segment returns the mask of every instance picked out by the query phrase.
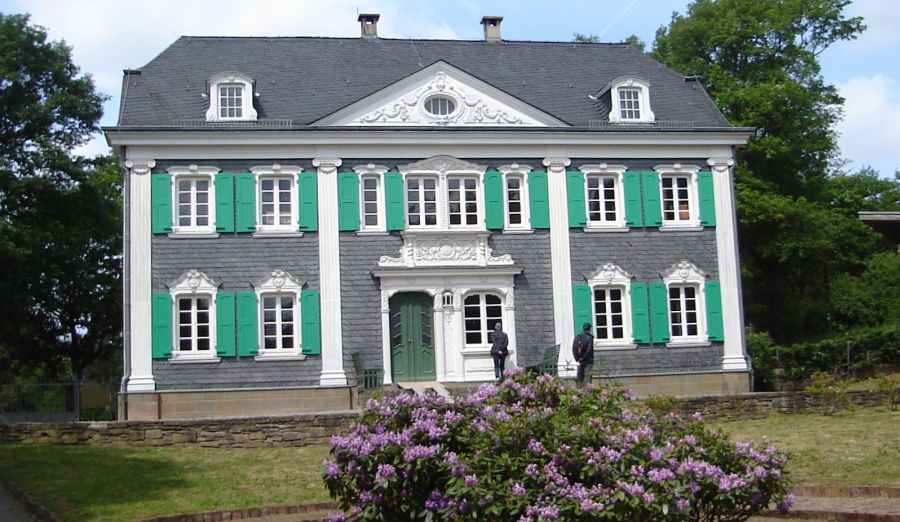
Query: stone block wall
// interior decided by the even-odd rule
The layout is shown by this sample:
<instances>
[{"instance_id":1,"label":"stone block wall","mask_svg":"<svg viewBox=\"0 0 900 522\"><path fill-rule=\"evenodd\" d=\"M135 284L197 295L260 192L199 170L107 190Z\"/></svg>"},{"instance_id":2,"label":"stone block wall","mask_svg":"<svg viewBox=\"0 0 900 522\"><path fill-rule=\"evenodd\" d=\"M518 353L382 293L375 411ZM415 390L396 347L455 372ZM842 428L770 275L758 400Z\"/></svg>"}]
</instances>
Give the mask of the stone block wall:
<instances>
[{"instance_id":1,"label":"stone block wall","mask_svg":"<svg viewBox=\"0 0 900 522\"><path fill-rule=\"evenodd\" d=\"M821 394L802 392L763 392L726 396L684 398L677 400L673 406L673 411L687 415L697 412L703 413L705 419L728 420L742 420L763 418L773 414L818 413L822 411L825 399ZM871 407L890 404L889 397L883 394L867 391L851 391L836 400L839 408L850 406Z\"/></svg>"}]
</instances>

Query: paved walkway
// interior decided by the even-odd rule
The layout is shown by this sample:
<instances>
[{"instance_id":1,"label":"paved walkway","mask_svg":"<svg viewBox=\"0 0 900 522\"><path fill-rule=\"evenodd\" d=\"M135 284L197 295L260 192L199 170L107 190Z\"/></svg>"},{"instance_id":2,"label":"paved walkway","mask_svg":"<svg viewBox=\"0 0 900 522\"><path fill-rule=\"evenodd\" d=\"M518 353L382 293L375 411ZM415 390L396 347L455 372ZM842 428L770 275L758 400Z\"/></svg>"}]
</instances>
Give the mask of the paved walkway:
<instances>
[{"instance_id":1,"label":"paved walkway","mask_svg":"<svg viewBox=\"0 0 900 522\"><path fill-rule=\"evenodd\" d=\"M11 522L32 522L39 519L29 512L21 502L16 498L12 494L6 487L0 484L0 521Z\"/></svg>"}]
</instances>

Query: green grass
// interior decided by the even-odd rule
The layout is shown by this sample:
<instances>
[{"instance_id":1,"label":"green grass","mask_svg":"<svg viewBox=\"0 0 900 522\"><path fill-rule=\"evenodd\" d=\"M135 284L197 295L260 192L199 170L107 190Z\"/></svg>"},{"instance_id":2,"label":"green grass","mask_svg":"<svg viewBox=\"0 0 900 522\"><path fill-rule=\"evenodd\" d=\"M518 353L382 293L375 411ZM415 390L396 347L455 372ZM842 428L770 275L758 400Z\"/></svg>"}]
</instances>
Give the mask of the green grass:
<instances>
[{"instance_id":1,"label":"green grass","mask_svg":"<svg viewBox=\"0 0 900 522\"><path fill-rule=\"evenodd\" d=\"M891 412L887 406L839 411L829 416L812 414L775 415L764 419L718 423L713 424L731 435L734 440L767 442L788 453L791 457L787 467L794 485L867 485L900 486L900 412Z\"/></svg>"},{"instance_id":2,"label":"green grass","mask_svg":"<svg viewBox=\"0 0 900 522\"><path fill-rule=\"evenodd\" d=\"M321 479L323 461L329 449L324 446L298 448L222 449L192 447L174 448L146 448L111 446L16 445L0 445L0 475L12 482L66 521L122 521L160 515L323 501L330 500Z\"/></svg>"}]
</instances>

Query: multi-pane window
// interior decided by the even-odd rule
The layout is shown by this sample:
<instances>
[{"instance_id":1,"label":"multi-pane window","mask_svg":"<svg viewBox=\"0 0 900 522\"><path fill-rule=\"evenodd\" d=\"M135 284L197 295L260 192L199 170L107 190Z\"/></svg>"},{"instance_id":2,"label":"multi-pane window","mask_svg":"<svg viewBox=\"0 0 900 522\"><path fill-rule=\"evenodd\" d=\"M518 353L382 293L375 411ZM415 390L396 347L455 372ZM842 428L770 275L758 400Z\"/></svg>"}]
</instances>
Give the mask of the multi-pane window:
<instances>
[{"instance_id":1,"label":"multi-pane window","mask_svg":"<svg viewBox=\"0 0 900 522\"><path fill-rule=\"evenodd\" d=\"M438 226L437 178L429 177L420 178L410 177L406 181L407 189L407 218L410 226Z\"/></svg>"},{"instance_id":2,"label":"multi-pane window","mask_svg":"<svg viewBox=\"0 0 900 522\"><path fill-rule=\"evenodd\" d=\"M671 334L672 338L685 337L695 337L699 335L698 316L698 287L694 285L673 285L669 287L669 310Z\"/></svg>"},{"instance_id":3,"label":"multi-pane window","mask_svg":"<svg viewBox=\"0 0 900 522\"><path fill-rule=\"evenodd\" d=\"M465 344L468 346L473 345L489 345L493 342L492 335L496 324L502 322L502 302L499 296L492 294L473 294L465 297L464 304Z\"/></svg>"},{"instance_id":4,"label":"multi-pane window","mask_svg":"<svg viewBox=\"0 0 900 522\"><path fill-rule=\"evenodd\" d=\"M620 118L623 120L641 120L640 95L640 89L618 88Z\"/></svg>"},{"instance_id":5,"label":"multi-pane window","mask_svg":"<svg viewBox=\"0 0 900 522\"><path fill-rule=\"evenodd\" d=\"M263 314L262 320L263 332L263 350L294 350L297 346L296 320L297 316L297 299L295 294L276 294L274 295L262 295L261 302Z\"/></svg>"},{"instance_id":6,"label":"multi-pane window","mask_svg":"<svg viewBox=\"0 0 900 522\"><path fill-rule=\"evenodd\" d=\"M478 225L478 182L476 178L470 177L461 178L455 177L447 179L447 197L449 209L449 226L455 226Z\"/></svg>"},{"instance_id":7,"label":"multi-pane window","mask_svg":"<svg viewBox=\"0 0 900 522\"><path fill-rule=\"evenodd\" d=\"M361 181L362 199L362 222L363 228L377 228L381 225L380 221L379 198L380 185L379 178L374 176L364 176Z\"/></svg>"},{"instance_id":8,"label":"multi-pane window","mask_svg":"<svg viewBox=\"0 0 900 522\"><path fill-rule=\"evenodd\" d=\"M618 220L616 189L617 182L615 177L611 176L587 176L587 193L588 221L595 223L605 223L614 222Z\"/></svg>"},{"instance_id":9,"label":"multi-pane window","mask_svg":"<svg viewBox=\"0 0 900 522\"><path fill-rule=\"evenodd\" d=\"M516 175L511 175L506 178L506 196L508 225L513 228L525 226L524 193L524 177Z\"/></svg>"},{"instance_id":10,"label":"multi-pane window","mask_svg":"<svg viewBox=\"0 0 900 522\"><path fill-rule=\"evenodd\" d=\"M237 85L225 85L219 87L219 104L220 118L225 119L238 119L243 117L243 86Z\"/></svg>"},{"instance_id":11,"label":"multi-pane window","mask_svg":"<svg viewBox=\"0 0 900 522\"><path fill-rule=\"evenodd\" d=\"M178 306L177 315L177 346L179 352L188 353L209 353L211 349L211 299L207 296L177 297Z\"/></svg>"},{"instance_id":12,"label":"multi-pane window","mask_svg":"<svg viewBox=\"0 0 900 522\"><path fill-rule=\"evenodd\" d=\"M425 109L429 114L437 116L447 116L455 112L456 106L453 100L444 96L436 96L426 100L424 104Z\"/></svg>"},{"instance_id":13,"label":"multi-pane window","mask_svg":"<svg viewBox=\"0 0 900 522\"><path fill-rule=\"evenodd\" d=\"M594 312L595 336L598 341L615 340L621 340L625 338L625 328L624 324L625 316L623 304L623 289L618 287L608 287L604 288L595 288L593 297L594 301Z\"/></svg>"},{"instance_id":14,"label":"multi-pane window","mask_svg":"<svg viewBox=\"0 0 900 522\"><path fill-rule=\"evenodd\" d=\"M662 194L663 216L663 221L681 222L691 221L691 195L690 182L691 178L688 176L664 176L661 178Z\"/></svg>"},{"instance_id":15,"label":"multi-pane window","mask_svg":"<svg viewBox=\"0 0 900 522\"><path fill-rule=\"evenodd\" d=\"M260 223L264 226L288 227L293 225L293 191L295 184L292 178L286 177L268 177L260 179Z\"/></svg>"},{"instance_id":16,"label":"multi-pane window","mask_svg":"<svg viewBox=\"0 0 900 522\"><path fill-rule=\"evenodd\" d=\"M210 223L210 180L206 178L180 178L177 182L177 227L208 227Z\"/></svg>"}]
</instances>

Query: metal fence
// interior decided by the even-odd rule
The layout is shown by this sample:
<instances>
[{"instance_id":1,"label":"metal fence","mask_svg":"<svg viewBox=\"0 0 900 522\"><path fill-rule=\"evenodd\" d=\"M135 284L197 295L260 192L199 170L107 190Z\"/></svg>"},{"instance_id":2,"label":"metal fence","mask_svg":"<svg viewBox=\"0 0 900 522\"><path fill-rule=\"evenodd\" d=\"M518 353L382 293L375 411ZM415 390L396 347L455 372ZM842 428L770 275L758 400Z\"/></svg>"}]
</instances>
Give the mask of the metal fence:
<instances>
[{"instance_id":1,"label":"metal fence","mask_svg":"<svg viewBox=\"0 0 900 522\"><path fill-rule=\"evenodd\" d=\"M17 383L0 385L0 422L8 424L20 422L70 422L78 419L80 408L80 395L78 385L73 382L68 383Z\"/></svg>"}]
</instances>

